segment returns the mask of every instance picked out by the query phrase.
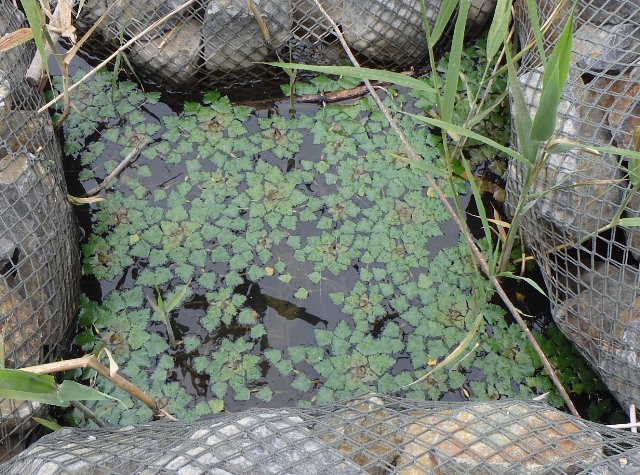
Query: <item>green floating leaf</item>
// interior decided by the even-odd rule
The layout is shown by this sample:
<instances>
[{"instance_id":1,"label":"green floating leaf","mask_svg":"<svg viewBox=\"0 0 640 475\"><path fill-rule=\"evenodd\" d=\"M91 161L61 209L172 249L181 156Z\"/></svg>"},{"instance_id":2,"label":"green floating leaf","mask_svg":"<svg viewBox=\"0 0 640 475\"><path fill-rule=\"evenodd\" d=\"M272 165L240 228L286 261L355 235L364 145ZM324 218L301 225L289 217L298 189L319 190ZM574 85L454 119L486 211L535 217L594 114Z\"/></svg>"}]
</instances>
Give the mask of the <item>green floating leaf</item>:
<instances>
[{"instance_id":1,"label":"green floating leaf","mask_svg":"<svg viewBox=\"0 0 640 475\"><path fill-rule=\"evenodd\" d=\"M275 365L279 372L284 376L286 376L290 374L294 369L292 364L290 360L281 360L274 364Z\"/></svg>"},{"instance_id":2,"label":"green floating leaf","mask_svg":"<svg viewBox=\"0 0 640 475\"><path fill-rule=\"evenodd\" d=\"M252 327L251 332L251 338L254 339L258 339L265 335L267 332L265 327L263 324L259 324Z\"/></svg>"},{"instance_id":3,"label":"green floating leaf","mask_svg":"<svg viewBox=\"0 0 640 475\"><path fill-rule=\"evenodd\" d=\"M308 298L309 294L309 292L307 289L303 288L299 288L294 294L294 296L295 298L303 300Z\"/></svg>"},{"instance_id":4,"label":"green floating leaf","mask_svg":"<svg viewBox=\"0 0 640 475\"><path fill-rule=\"evenodd\" d=\"M264 352L265 357L269 363L274 364L278 363L282 358L282 354L281 350L273 349L269 349Z\"/></svg>"},{"instance_id":5,"label":"green floating leaf","mask_svg":"<svg viewBox=\"0 0 640 475\"><path fill-rule=\"evenodd\" d=\"M331 344L333 338L333 334L331 331L322 329L314 329L314 333L316 342L321 346L327 346Z\"/></svg>"},{"instance_id":6,"label":"green floating leaf","mask_svg":"<svg viewBox=\"0 0 640 475\"><path fill-rule=\"evenodd\" d=\"M306 350L305 347L301 346L292 346L287 349L287 351L291 359L292 363L296 364L305 359Z\"/></svg>"},{"instance_id":7,"label":"green floating leaf","mask_svg":"<svg viewBox=\"0 0 640 475\"><path fill-rule=\"evenodd\" d=\"M333 292L335 293L330 293L329 296L332 302L337 305L341 305L344 302L345 296L343 292Z\"/></svg>"},{"instance_id":8,"label":"green floating leaf","mask_svg":"<svg viewBox=\"0 0 640 475\"><path fill-rule=\"evenodd\" d=\"M310 390L312 382L304 373L299 373L294 379L291 383L291 386L295 389L302 392L306 392Z\"/></svg>"}]
</instances>

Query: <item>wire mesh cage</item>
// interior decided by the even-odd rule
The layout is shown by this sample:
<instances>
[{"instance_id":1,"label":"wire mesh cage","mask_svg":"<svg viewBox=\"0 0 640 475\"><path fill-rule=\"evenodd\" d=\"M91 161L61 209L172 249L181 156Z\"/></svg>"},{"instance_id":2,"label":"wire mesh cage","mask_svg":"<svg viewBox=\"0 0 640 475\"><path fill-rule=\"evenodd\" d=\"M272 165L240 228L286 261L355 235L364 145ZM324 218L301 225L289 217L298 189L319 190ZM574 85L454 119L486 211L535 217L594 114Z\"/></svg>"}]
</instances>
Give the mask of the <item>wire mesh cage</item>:
<instances>
[{"instance_id":1,"label":"wire mesh cage","mask_svg":"<svg viewBox=\"0 0 640 475\"><path fill-rule=\"evenodd\" d=\"M523 234L543 272L551 300L553 316L559 326L597 371L624 408L640 402L640 273L638 267L640 256L640 235L637 227L615 225L619 218L639 217L640 198L633 160L613 153L594 154L584 149L574 149L564 153L551 154L533 184L531 194L537 194L536 204L523 216ZM611 0L579 0L576 6L571 65L567 83L560 100L555 138L591 146L614 146L628 150L638 150L640 118L640 5L637 1ZM538 108L543 80L540 57L530 51L523 60L519 74L519 82L532 115ZM537 1L541 22L550 25L545 41L549 51L567 22L571 1ZM513 212L525 180L526 167L513 160L510 165L507 189L507 208ZM517 3L517 27L522 46L533 40L525 0Z\"/></svg>"},{"instance_id":2,"label":"wire mesh cage","mask_svg":"<svg viewBox=\"0 0 640 475\"><path fill-rule=\"evenodd\" d=\"M79 280L79 255L76 224L67 197L61 161L61 151L53 131L48 114L40 115L36 112L43 102L39 91L26 84L25 73L35 50L25 44L0 54L0 336L3 342L5 368L20 368L43 363L54 356L65 336L75 312ZM42 415L45 407L41 404L12 400L0 400L0 460L22 449L35 424L30 418L34 415ZM0 37L25 25L24 19L11 2L0 2Z\"/></svg>"},{"instance_id":3,"label":"wire mesh cage","mask_svg":"<svg viewBox=\"0 0 640 475\"><path fill-rule=\"evenodd\" d=\"M204 419L194 423L158 422L143 425L97 429L63 429L45 437L0 469L0 473L59 474L220 474L377 474L397 473L406 475L431 474L618 474L637 473L640 469L640 436L583 421L539 402L527 401L495 401L491 403L463 403L419 402L372 394L367 394L350 400L303 410L291 408L247 411Z\"/></svg>"},{"instance_id":4,"label":"wire mesh cage","mask_svg":"<svg viewBox=\"0 0 640 475\"><path fill-rule=\"evenodd\" d=\"M97 44L114 50L134 38L139 37L125 53L136 71L165 87L183 90L207 88L225 88L235 85L264 83L274 80L281 71L259 63L278 60L325 65L338 65L349 61L325 12L333 19L363 66L382 66L402 69L418 64L427 57L427 49L419 0L384 1L380 0L207 0L188 1L180 0L122 0L115 2L103 0L87 0L77 16L76 26L84 33L95 25L94 53ZM470 34L479 32L489 19L496 0L473 0L467 26ZM441 0L428 0L426 14L432 26L440 7ZM152 24L184 5L183 9L156 27Z\"/></svg>"}]
</instances>

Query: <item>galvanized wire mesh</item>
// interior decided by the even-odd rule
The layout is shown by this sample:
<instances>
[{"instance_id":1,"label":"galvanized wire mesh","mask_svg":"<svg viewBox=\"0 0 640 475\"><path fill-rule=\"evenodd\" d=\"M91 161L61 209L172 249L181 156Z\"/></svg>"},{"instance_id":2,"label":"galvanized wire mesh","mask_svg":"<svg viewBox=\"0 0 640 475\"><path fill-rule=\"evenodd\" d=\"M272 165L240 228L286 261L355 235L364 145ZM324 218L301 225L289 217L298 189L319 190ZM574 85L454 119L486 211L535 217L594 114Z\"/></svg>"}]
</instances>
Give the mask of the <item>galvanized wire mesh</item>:
<instances>
[{"instance_id":1,"label":"galvanized wire mesh","mask_svg":"<svg viewBox=\"0 0 640 475\"><path fill-rule=\"evenodd\" d=\"M331 25L313 0L199 0L144 35L125 53L137 72L143 72L147 78L172 89L224 88L234 85L267 82L282 74L281 70L255 63L280 60L325 65L337 65L348 61ZM427 57L427 49L419 0L321 0L320 4L338 25L346 40L363 65L403 68L418 64ZM112 51L185 2L181 0L121 0L117 2L102 0L86 0L75 24L83 33L96 23L94 48L98 43ZM473 0L469 15L468 28L470 33L478 33L489 19L496 0ZM427 16L432 26L442 1L426 0Z\"/></svg>"},{"instance_id":2,"label":"galvanized wire mesh","mask_svg":"<svg viewBox=\"0 0 640 475\"><path fill-rule=\"evenodd\" d=\"M609 226L617 217L639 217L640 195L629 178L627 158L610 153L596 155L580 150L551 154L530 193L539 193L535 205L524 214L523 234L543 272L551 299L553 316L559 326L591 364L624 407L632 403L640 404L640 291L640 234L637 227ZM559 105L556 137L590 146L613 146L636 151L639 145L633 138L640 125L640 4L634 0L578 0L576 11L576 24L573 36L573 55L568 82ZM539 57L531 51L523 60L518 78L532 116L539 104L542 79ZM547 46L553 45L566 23L571 2L540 0L538 6L542 23L548 21L551 27L547 37ZM507 192L507 208L513 211L525 180L525 166L513 160L509 168ZM533 39L525 2L517 2L517 26L521 42L525 44Z\"/></svg>"},{"instance_id":3,"label":"galvanized wire mesh","mask_svg":"<svg viewBox=\"0 0 640 475\"><path fill-rule=\"evenodd\" d=\"M9 368L19 368L39 364L50 359L59 347L72 320L76 306L79 280L79 254L76 225L67 198L61 161L61 151L53 131L48 114L38 115L36 111L43 103L40 91L29 86L25 80L25 73L35 50L24 44L0 55L0 335L4 342L4 365ZM22 448L36 423L31 420L31 415L42 415L43 405L13 400L0 400L0 461ZM24 19L11 2L0 2L0 37L25 25Z\"/></svg>"},{"instance_id":4,"label":"galvanized wire mesh","mask_svg":"<svg viewBox=\"0 0 640 475\"><path fill-rule=\"evenodd\" d=\"M640 469L640 436L583 421L538 402L528 401L500 401L489 403L467 403L419 402L370 394L342 402L303 410L290 408L248 411L205 419L193 423L161 422L133 426L98 429L63 429L47 436L0 469L0 473L109 475L156 474L256 474L380 474L394 473L407 475L430 474L618 474L637 473Z\"/></svg>"}]
</instances>

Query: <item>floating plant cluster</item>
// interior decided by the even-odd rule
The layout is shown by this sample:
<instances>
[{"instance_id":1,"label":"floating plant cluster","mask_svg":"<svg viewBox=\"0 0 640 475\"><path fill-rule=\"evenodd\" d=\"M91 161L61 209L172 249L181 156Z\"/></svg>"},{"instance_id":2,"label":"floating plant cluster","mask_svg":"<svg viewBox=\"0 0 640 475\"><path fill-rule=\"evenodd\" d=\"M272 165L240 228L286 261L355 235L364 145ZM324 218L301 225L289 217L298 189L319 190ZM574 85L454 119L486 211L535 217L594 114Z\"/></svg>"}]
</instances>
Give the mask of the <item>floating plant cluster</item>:
<instances>
[{"instance_id":1,"label":"floating plant cluster","mask_svg":"<svg viewBox=\"0 0 640 475\"><path fill-rule=\"evenodd\" d=\"M201 103L186 102L181 112L155 112L159 96L100 73L75 92L73 112L65 124L65 153L81 162L80 180L89 185L104 178L141 139L147 141L140 158L108 188L103 201L94 205L93 228L83 247L84 274L110 284L99 303L83 296L76 343L87 351L109 348L127 378L165 404L167 411L185 421L206 414L258 404L284 405L328 402L371 391L417 399L528 397L551 387L517 327L507 324L502 310L489 302L493 294L488 282L475 271L467 249L437 198L432 197L421 173L409 164L402 146L371 99L364 98L347 105L326 105L310 115L278 114L235 105L216 93L207 93ZM396 119L425 163L445 170L438 135L399 112ZM99 381L100 389L122 399L130 409L101 401L97 410L111 422L128 423L149 420L150 410L135 404L120 390ZM400 94L390 89L384 102L395 111L431 109L434 103L426 94ZM458 361L417 384L411 384L444 359L463 340L479 317L482 322L477 335ZM179 296L181 303L169 316L178 341L175 349L168 345L166 323L149 302ZM319 78L315 87L344 87L350 81ZM498 114L486 123L501 126L506 137L507 120ZM490 153L478 146L472 153L484 156Z\"/></svg>"}]
</instances>

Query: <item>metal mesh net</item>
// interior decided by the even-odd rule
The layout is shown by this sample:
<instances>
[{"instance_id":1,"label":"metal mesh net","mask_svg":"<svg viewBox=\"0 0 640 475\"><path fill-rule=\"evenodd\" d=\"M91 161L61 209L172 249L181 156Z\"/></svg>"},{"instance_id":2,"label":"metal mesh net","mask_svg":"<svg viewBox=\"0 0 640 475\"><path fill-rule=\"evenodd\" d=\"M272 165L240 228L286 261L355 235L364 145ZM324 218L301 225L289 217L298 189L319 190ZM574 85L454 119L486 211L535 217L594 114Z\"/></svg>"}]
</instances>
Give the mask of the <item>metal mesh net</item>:
<instances>
[{"instance_id":1,"label":"metal mesh net","mask_svg":"<svg viewBox=\"0 0 640 475\"><path fill-rule=\"evenodd\" d=\"M639 217L640 194L627 173L629 165L624 157L608 153L596 155L578 149L565 153L551 154L534 183L531 193L539 193L535 205L523 216L523 235L542 270L551 300L554 319L594 368L624 407L640 403L640 273L638 267L640 256L640 231L635 227L609 226L618 217ZM632 0L581 0L577 2L571 66L567 85L560 100L556 138L594 146L615 146L630 150L639 149L634 137L640 122L640 4ZM532 116L539 104L542 76L539 57L531 52L523 60L518 79ZM555 42L566 23L571 2L542 0L537 2L542 22L548 21L551 27L547 37L547 47ZM507 208L513 211L525 179L525 167L513 160L510 164L507 191ZM526 2L517 2L517 26L521 43L525 44L533 39L527 16Z\"/></svg>"},{"instance_id":2,"label":"metal mesh net","mask_svg":"<svg viewBox=\"0 0 640 475\"><path fill-rule=\"evenodd\" d=\"M61 153L48 114L38 115L36 111L42 104L41 92L27 85L24 77L35 50L24 44L0 55L0 333L4 346L4 365L9 368L23 368L50 360L65 335L75 311L79 279L79 256L76 225L67 198L61 162ZM0 461L22 449L35 424L30 418L34 415L42 415L44 408L41 404L12 400L0 400ZM0 37L25 25L24 19L11 2L0 2Z\"/></svg>"},{"instance_id":3,"label":"metal mesh net","mask_svg":"<svg viewBox=\"0 0 640 475\"><path fill-rule=\"evenodd\" d=\"M125 53L136 71L143 71L147 78L172 89L225 88L235 85L268 82L282 72L275 68L255 63L280 60L325 65L338 65L348 60L331 25L326 19L314 0L197 0L159 26L143 34ZM320 4L338 25L347 42L363 65L403 68L418 64L426 58L427 51L419 0L321 0ZM101 0L87 0L75 23L83 33L96 24L93 47L99 44L111 52L144 31L156 21L187 2L183 0L123 0L116 2ZM496 0L473 0L469 14L468 29L470 34L479 32L489 19ZM427 16L432 25L443 0L428 0Z\"/></svg>"},{"instance_id":4,"label":"metal mesh net","mask_svg":"<svg viewBox=\"0 0 640 475\"><path fill-rule=\"evenodd\" d=\"M158 422L135 426L99 429L64 429L45 437L0 469L0 473L108 475L113 474L218 474L378 474L396 473L405 475L432 474L618 474L637 473L640 469L640 436L583 421L538 402L528 401L501 401L489 403L427 403L369 394L344 402L302 410L289 408L283 409L253 410L201 420L191 424Z\"/></svg>"}]
</instances>

